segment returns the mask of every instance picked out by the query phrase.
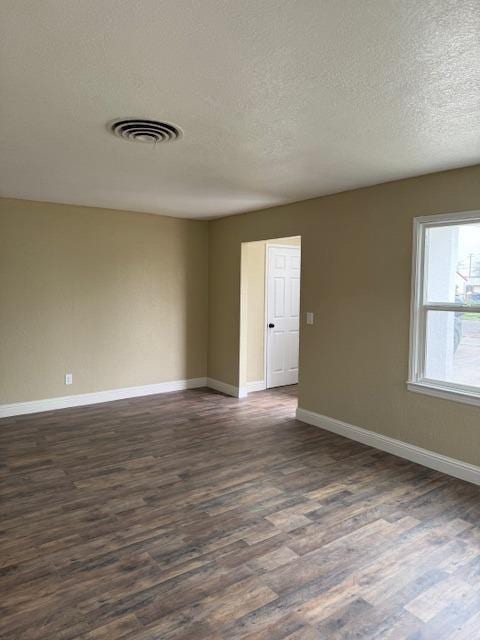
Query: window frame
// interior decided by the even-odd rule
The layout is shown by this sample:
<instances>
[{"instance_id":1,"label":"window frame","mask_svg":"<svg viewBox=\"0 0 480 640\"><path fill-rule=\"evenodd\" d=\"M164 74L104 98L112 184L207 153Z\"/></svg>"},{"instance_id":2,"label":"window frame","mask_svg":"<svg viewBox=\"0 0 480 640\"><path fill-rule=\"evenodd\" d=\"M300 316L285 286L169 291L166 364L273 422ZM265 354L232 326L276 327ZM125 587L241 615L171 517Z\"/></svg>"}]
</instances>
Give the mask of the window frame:
<instances>
[{"instance_id":1,"label":"window frame","mask_svg":"<svg viewBox=\"0 0 480 640\"><path fill-rule=\"evenodd\" d=\"M426 378L424 374L425 370L427 319L428 311L480 312L480 305L465 305L454 303L429 303L426 299L426 230L433 227L454 226L476 222L480 223L480 211L467 211L418 217L414 218L413 231L412 280L410 322L409 369L407 388L411 391L474 405L480 406L480 387L464 385L450 382Z\"/></svg>"}]
</instances>

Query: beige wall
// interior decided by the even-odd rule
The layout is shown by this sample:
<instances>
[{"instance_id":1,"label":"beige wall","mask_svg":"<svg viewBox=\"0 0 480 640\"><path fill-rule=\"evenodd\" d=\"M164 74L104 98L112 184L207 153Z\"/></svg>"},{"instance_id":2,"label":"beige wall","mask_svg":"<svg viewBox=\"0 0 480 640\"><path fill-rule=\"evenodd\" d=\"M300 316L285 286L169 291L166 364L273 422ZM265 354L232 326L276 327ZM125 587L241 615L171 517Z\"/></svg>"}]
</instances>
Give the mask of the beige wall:
<instances>
[{"instance_id":1,"label":"beige wall","mask_svg":"<svg viewBox=\"0 0 480 640\"><path fill-rule=\"evenodd\" d=\"M314 326L301 325L299 402L301 407L476 464L480 464L480 410L476 407L407 392L411 260L412 256L412 220L414 216L480 208L480 165L376 186L267 210L223 218L210 222L209 277L209 376L237 386L239 378L240 243L276 237L302 235L302 313L314 310L316 319Z\"/></svg>"},{"instance_id":2,"label":"beige wall","mask_svg":"<svg viewBox=\"0 0 480 640\"><path fill-rule=\"evenodd\" d=\"M246 244L245 258L246 262L244 269L246 284L245 298L246 302L246 323L245 327L246 335L246 382L255 382L264 380L265 374L264 351L265 316L265 252L268 244L285 244L299 246L301 241L299 237L292 238L279 238L266 241L252 242Z\"/></svg>"},{"instance_id":3,"label":"beige wall","mask_svg":"<svg viewBox=\"0 0 480 640\"><path fill-rule=\"evenodd\" d=\"M240 280L242 243L296 235L302 235L302 314L308 309L316 313L315 326L301 325L300 366L300 407L480 465L479 408L408 392L404 383L407 378L412 234L413 216L480 208L480 165L367 188L262 211L207 222L182 220L143 214L0 199L0 403L6 403L204 376L208 326L208 376L238 386L240 378ZM74 374L74 384L66 387L62 380L66 371Z\"/></svg>"},{"instance_id":4,"label":"beige wall","mask_svg":"<svg viewBox=\"0 0 480 640\"><path fill-rule=\"evenodd\" d=\"M4 199L0 201L0 404L206 376L208 223L135 213ZM74 385L64 386L64 372L73 372Z\"/></svg>"}]
</instances>

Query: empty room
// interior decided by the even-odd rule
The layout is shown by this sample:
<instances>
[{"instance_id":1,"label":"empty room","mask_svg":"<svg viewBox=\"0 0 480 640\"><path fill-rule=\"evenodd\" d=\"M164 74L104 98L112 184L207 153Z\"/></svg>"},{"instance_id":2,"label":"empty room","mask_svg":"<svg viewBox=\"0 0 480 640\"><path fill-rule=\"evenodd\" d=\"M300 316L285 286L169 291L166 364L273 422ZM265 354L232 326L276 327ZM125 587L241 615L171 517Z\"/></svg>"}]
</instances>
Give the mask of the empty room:
<instances>
[{"instance_id":1,"label":"empty room","mask_svg":"<svg viewBox=\"0 0 480 640\"><path fill-rule=\"evenodd\" d=\"M469 0L0 0L0 639L11 640L480 640L480 3Z\"/></svg>"}]
</instances>

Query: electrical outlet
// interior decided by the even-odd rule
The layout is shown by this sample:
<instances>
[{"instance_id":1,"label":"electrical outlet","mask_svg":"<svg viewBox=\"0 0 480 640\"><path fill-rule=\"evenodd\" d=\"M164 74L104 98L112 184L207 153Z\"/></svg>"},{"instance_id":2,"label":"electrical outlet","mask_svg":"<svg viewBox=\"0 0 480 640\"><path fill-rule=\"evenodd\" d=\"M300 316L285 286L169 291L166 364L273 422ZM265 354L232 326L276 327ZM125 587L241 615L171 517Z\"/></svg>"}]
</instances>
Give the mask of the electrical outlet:
<instances>
[{"instance_id":1,"label":"electrical outlet","mask_svg":"<svg viewBox=\"0 0 480 640\"><path fill-rule=\"evenodd\" d=\"M314 323L314 316L313 312L306 312L306 323L310 325L313 325Z\"/></svg>"},{"instance_id":2,"label":"electrical outlet","mask_svg":"<svg viewBox=\"0 0 480 640\"><path fill-rule=\"evenodd\" d=\"M66 373L65 376L65 385L71 385L73 382L73 374L71 373Z\"/></svg>"}]
</instances>

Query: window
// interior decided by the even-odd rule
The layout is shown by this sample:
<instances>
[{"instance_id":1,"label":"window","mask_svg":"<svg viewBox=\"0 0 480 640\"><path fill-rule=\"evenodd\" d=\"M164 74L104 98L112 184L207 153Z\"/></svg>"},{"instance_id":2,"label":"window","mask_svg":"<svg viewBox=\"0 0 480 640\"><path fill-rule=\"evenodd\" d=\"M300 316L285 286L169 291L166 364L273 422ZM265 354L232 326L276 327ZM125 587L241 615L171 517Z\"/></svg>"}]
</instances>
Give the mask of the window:
<instances>
[{"instance_id":1,"label":"window","mask_svg":"<svg viewBox=\"0 0 480 640\"><path fill-rule=\"evenodd\" d=\"M414 391L480 405L480 211L424 217L415 219L414 240L414 262L411 328L410 368L408 388Z\"/></svg>"}]
</instances>

